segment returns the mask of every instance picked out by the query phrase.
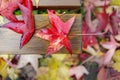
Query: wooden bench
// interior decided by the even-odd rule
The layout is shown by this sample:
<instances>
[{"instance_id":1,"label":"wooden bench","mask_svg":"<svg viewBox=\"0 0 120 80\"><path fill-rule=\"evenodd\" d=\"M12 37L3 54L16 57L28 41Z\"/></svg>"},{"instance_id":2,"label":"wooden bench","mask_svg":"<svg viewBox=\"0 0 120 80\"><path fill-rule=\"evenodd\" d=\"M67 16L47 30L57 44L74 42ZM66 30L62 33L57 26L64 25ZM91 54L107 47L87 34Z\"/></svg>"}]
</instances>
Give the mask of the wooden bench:
<instances>
[{"instance_id":1,"label":"wooden bench","mask_svg":"<svg viewBox=\"0 0 120 80\"><path fill-rule=\"evenodd\" d=\"M34 36L32 38L28 43L29 44L25 45L22 49L19 49L19 47L21 35L14 32L10 30L6 29L0 28L0 53L13 54L45 54L46 51L48 47L49 43L48 41L38 38ZM81 50L81 37L79 36L70 36L72 34L80 34L81 32L81 15L79 14L66 14L61 17L64 21L65 21L72 17L72 16L76 16L76 18L73 26L72 27L71 31L69 35L71 41L73 52L75 54L79 54ZM40 0L40 3L38 8L33 7L35 8L33 9L40 9L38 10L43 9L75 9L80 8L80 1L78 0ZM38 15L35 15L35 24L36 30L35 34L37 32L47 24L49 23L48 15L46 14L42 14ZM64 48L63 48L58 52L61 53L68 53L68 51ZM4 19L4 21L5 23L10 22L6 19ZM21 18L21 16L16 16L19 18ZM34 1L33 4L35 5Z\"/></svg>"}]
</instances>

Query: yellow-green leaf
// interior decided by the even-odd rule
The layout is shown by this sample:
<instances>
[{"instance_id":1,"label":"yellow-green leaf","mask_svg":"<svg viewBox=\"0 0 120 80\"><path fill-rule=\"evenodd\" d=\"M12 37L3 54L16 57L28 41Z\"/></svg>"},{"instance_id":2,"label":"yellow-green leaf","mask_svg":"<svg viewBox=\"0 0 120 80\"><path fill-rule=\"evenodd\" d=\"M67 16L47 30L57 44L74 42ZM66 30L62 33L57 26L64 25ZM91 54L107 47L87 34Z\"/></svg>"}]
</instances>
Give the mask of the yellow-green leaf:
<instances>
[{"instance_id":1,"label":"yellow-green leaf","mask_svg":"<svg viewBox=\"0 0 120 80\"><path fill-rule=\"evenodd\" d=\"M120 0L111 0L110 5L113 5L120 6Z\"/></svg>"},{"instance_id":2,"label":"yellow-green leaf","mask_svg":"<svg viewBox=\"0 0 120 80\"><path fill-rule=\"evenodd\" d=\"M120 50L116 50L113 56L113 60L116 62L120 62Z\"/></svg>"},{"instance_id":3,"label":"yellow-green leaf","mask_svg":"<svg viewBox=\"0 0 120 80\"><path fill-rule=\"evenodd\" d=\"M118 71L119 73L120 71L120 62L117 62L112 65L113 69Z\"/></svg>"},{"instance_id":4,"label":"yellow-green leaf","mask_svg":"<svg viewBox=\"0 0 120 80\"><path fill-rule=\"evenodd\" d=\"M4 79L7 75L7 64L2 57L1 59L0 57L0 73Z\"/></svg>"}]
</instances>

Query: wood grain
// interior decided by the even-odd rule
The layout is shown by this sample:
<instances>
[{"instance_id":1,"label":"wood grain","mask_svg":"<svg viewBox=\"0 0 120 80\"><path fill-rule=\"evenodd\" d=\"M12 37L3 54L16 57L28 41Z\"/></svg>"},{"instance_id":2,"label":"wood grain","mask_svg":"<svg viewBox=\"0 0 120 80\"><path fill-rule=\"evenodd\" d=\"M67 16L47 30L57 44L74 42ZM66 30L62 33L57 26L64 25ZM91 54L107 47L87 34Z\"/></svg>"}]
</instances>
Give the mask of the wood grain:
<instances>
[{"instance_id":1,"label":"wood grain","mask_svg":"<svg viewBox=\"0 0 120 80\"><path fill-rule=\"evenodd\" d=\"M71 9L80 8L80 1L82 0L40 0L38 9ZM35 5L35 1L34 3L35 0L32 0L34 5Z\"/></svg>"},{"instance_id":2,"label":"wood grain","mask_svg":"<svg viewBox=\"0 0 120 80\"><path fill-rule=\"evenodd\" d=\"M30 41L29 41L27 45L26 45L21 49L19 49L19 47L21 35L14 32L10 30L2 28L0 28L0 53L3 54L1 53L8 54L45 54L46 51L49 44L49 42L45 40L39 38L34 35ZM65 14L67 15L63 15L61 18L65 21L72 17L72 16L76 16L76 18L69 35L71 41L73 52L74 54L78 53L76 54L80 53L80 49L81 43L80 36L70 36L70 35L75 34L79 34L81 31L81 15L79 14ZM48 16L47 14L45 15L35 15L35 24L36 32L35 32L36 34L39 30L40 29L44 27L45 27L45 25L49 24ZM68 53L66 49L64 48L63 48L58 52L61 53ZM8 20L4 19L4 21L5 23L10 22ZM21 16L16 16L20 19L22 19Z\"/></svg>"}]
</instances>

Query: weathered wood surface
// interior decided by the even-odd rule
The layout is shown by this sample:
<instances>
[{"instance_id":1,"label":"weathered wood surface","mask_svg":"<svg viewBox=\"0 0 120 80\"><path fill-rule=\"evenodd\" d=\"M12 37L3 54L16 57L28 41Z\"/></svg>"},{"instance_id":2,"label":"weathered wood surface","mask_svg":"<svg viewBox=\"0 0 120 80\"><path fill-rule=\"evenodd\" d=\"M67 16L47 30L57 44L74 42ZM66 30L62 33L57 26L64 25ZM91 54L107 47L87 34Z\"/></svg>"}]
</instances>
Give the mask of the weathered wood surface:
<instances>
[{"instance_id":1,"label":"weathered wood surface","mask_svg":"<svg viewBox=\"0 0 120 80\"><path fill-rule=\"evenodd\" d=\"M38 9L71 9L80 8L80 1L82 0L41 0L39 1L39 5ZM35 4L34 0L33 1L34 6Z\"/></svg>"},{"instance_id":2,"label":"weathered wood surface","mask_svg":"<svg viewBox=\"0 0 120 80\"><path fill-rule=\"evenodd\" d=\"M48 47L49 43L48 41L44 40L39 38L34 35L30 41L29 41L27 45L26 45L21 49L19 49L19 47L21 35L14 32L10 30L6 29L0 28L0 51L1 55L2 53L6 54L4 53L9 54L45 54L46 51ZM73 26L72 27L71 31L69 35L71 41L72 45L73 53L80 53L80 36L70 36L70 35L74 34L78 34L80 33L81 25L81 15L79 14L65 14L67 15L63 15L61 18L65 21L72 17L72 16L76 16L76 18ZM42 29L45 25L49 24L49 21L47 13L46 15L36 15L35 18L36 32L34 33L37 33L38 32L41 27ZM66 49L64 48L60 50L59 53L68 53ZM8 22L5 18L4 21L5 22L7 23ZM21 16L18 16L19 19L21 19Z\"/></svg>"}]
</instances>

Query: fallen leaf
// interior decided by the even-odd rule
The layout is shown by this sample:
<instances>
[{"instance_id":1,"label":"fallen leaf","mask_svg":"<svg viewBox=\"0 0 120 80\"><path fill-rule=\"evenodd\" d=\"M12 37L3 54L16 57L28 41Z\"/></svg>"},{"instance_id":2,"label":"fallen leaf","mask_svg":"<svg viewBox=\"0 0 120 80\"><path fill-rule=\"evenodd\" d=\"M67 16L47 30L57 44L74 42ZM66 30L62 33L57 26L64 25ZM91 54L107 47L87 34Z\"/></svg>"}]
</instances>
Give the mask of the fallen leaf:
<instances>
[{"instance_id":1,"label":"fallen leaf","mask_svg":"<svg viewBox=\"0 0 120 80\"><path fill-rule=\"evenodd\" d=\"M120 41L120 34L119 34L115 36L115 39L118 41Z\"/></svg>"},{"instance_id":2,"label":"fallen leaf","mask_svg":"<svg viewBox=\"0 0 120 80\"><path fill-rule=\"evenodd\" d=\"M1 54L0 57L0 58L4 58L2 59L6 60L10 57L9 56L5 54Z\"/></svg>"},{"instance_id":3,"label":"fallen leaf","mask_svg":"<svg viewBox=\"0 0 120 80\"><path fill-rule=\"evenodd\" d=\"M18 76L15 69L13 68L7 68L9 78L12 80L16 80Z\"/></svg>"},{"instance_id":4,"label":"fallen leaf","mask_svg":"<svg viewBox=\"0 0 120 80\"><path fill-rule=\"evenodd\" d=\"M120 62L116 62L112 64L112 68L118 72L120 72Z\"/></svg>"},{"instance_id":5,"label":"fallen leaf","mask_svg":"<svg viewBox=\"0 0 120 80\"><path fill-rule=\"evenodd\" d=\"M107 78L107 69L105 67L101 67L101 70L100 68L99 72L97 76L97 80L106 80Z\"/></svg>"},{"instance_id":6,"label":"fallen leaf","mask_svg":"<svg viewBox=\"0 0 120 80\"><path fill-rule=\"evenodd\" d=\"M3 24L4 24L4 19L1 15L0 17L0 25Z\"/></svg>"},{"instance_id":7,"label":"fallen leaf","mask_svg":"<svg viewBox=\"0 0 120 80\"><path fill-rule=\"evenodd\" d=\"M103 55L103 53L99 50L95 50L93 47L89 46L85 49L85 51L94 56L99 57Z\"/></svg>"},{"instance_id":8,"label":"fallen leaf","mask_svg":"<svg viewBox=\"0 0 120 80\"><path fill-rule=\"evenodd\" d=\"M113 34L116 35L118 34L118 29L120 21L120 17L118 15L118 11L115 9L114 9L112 14L110 16L110 22L112 29Z\"/></svg>"},{"instance_id":9,"label":"fallen leaf","mask_svg":"<svg viewBox=\"0 0 120 80\"><path fill-rule=\"evenodd\" d=\"M101 45L105 48L109 50L104 54L104 62L102 63L107 64L109 64L113 56L116 49L119 45L115 40L113 36L111 34L110 38L110 42L106 42L102 44Z\"/></svg>"},{"instance_id":10,"label":"fallen leaf","mask_svg":"<svg viewBox=\"0 0 120 80\"><path fill-rule=\"evenodd\" d=\"M22 16L24 21L22 21L10 22L2 26L2 28L7 28L11 30L12 30L17 33L22 34L21 40L20 43L20 48L21 48L26 44L27 44L29 40L30 40L33 35L35 30L34 27L34 18L32 14L32 1L30 0L25 0L24 3L24 5L18 4L18 6L19 6L22 13Z\"/></svg>"},{"instance_id":11,"label":"fallen leaf","mask_svg":"<svg viewBox=\"0 0 120 80\"><path fill-rule=\"evenodd\" d=\"M102 7L102 12L96 12L96 16L99 21L98 25L99 23L97 30L98 31L104 30L107 26L109 22L109 15L106 11L107 7L105 6Z\"/></svg>"},{"instance_id":12,"label":"fallen leaf","mask_svg":"<svg viewBox=\"0 0 120 80\"><path fill-rule=\"evenodd\" d=\"M6 62L3 58L0 58L0 73L4 79L5 78L6 78L8 72L7 69L9 67L6 67L7 63Z\"/></svg>"},{"instance_id":13,"label":"fallen leaf","mask_svg":"<svg viewBox=\"0 0 120 80\"><path fill-rule=\"evenodd\" d=\"M85 67L80 65L80 66L73 67L71 68L69 74L70 72L70 76L74 76L74 74L77 80L78 80L85 74L89 74L89 73L86 69Z\"/></svg>"},{"instance_id":14,"label":"fallen leaf","mask_svg":"<svg viewBox=\"0 0 120 80\"><path fill-rule=\"evenodd\" d=\"M116 76L108 79L106 80L120 80L120 76Z\"/></svg>"},{"instance_id":15,"label":"fallen leaf","mask_svg":"<svg viewBox=\"0 0 120 80\"><path fill-rule=\"evenodd\" d=\"M85 6L89 6L87 7L91 8L103 6L106 4L107 5L111 2L108 0L103 0L105 1L99 0L85 0L84 2Z\"/></svg>"},{"instance_id":16,"label":"fallen leaf","mask_svg":"<svg viewBox=\"0 0 120 80\"><path fill-rule=\"evenodd\" d=\"M118 13L116 9L112 10L112 14L111 12L110 14L106 12L108 7L104 6L102 9L104 10L101 12L96 12L97 17L99 21L99 28L98 26L97 31L101 31L100 30L107 32L110 31L112 34L117 35L118 33L118 28L120 20L120 16L119 18ZM113 8L112 7L112 9L113 9Z\"/></svg>"},{"instance_id":17,"label":"fallen leaf","mask_svg":"<svg viewBox=\"0 0 120 80\"><path fill-rule=\"evenodd\" d=\"M41 55L21 55L20 59L18 63L17 68L21 68L25 66L29 63L31 64L36 71L38 70L38 66L39 62L38 64L38 59L42 57Z\"/></svg>"},{"instance_id":18,"label":"fallen leaf","mask_svg":"<svg viewBox=\"0 0 120 80\"><path fill-rule=\"evenodd\" d=\"M110 3L110 5L116 6L120 6L120 0L111 0Z\"/></svg>"},{"instance_id":19,"label":"fallen leaf","mask_svg":"<svg viewBox=\"0 0 120 80\"><path fill-rule=\"evenodd\" d=\"M5 17L11 21L18 21L16 17L13 13L17 8L18 10L18 3L22 3L24 1L22 0L1 0L0 7L0 15L4 16Z\"/></svg>"},{"instance_id":20,"label":"fallen leaf","mask_svg":"<svg viewBox=\"0 0 120 80\"><path fill-rule=\"evenodd\" d=\"M53 56L44 58L40 60L41 66L39 69L38 73L41 73L39 74L41 75L38 74L38 78L36 79L41 80L70 80L69 77L70 79L69 72L69 66L64 63L66 62L62 62L64 61L55 57L56 56L58 55L56 54Z\"/></svg>"},{"instance_id":21,"label":"fallen leaf","mask_svg":"<svg viewBox=\"0 0 120 80\"><path fill-rule=\"evenodd\" d=\"M120 50L116 50L113 56L113 60L116 62L120 62Z\"/></svg>"},{"instance_id":22,"label":"fallen leaf","mask_svg":"<svg viewBox=\"0 0 120 80\"><path fill-rule=\"evenodd\" d=\"M40 78L38 77L44 75L48 73L49 69L48 67L41 67L37 70L37 74L36 77Z\"/></svg>"},{"instance_id":23,"label":"fallen leaf","mask_svg":"<svg viewBox=\"0 0 120 80\"><path fill-rule=\"evenodd\" d=\"M59 61L62 61L69 55L65 54L52 54L51 56Z\"/></svg>"},{"instance_id":24,"label":"fallen leaf","mask_svg":"<svg viewBox=\"0 0 120 80\"><path fill-rule=\"evenodd\" d=\"M62 48L64 45L65 47L69 52L70 53L72 54L72 50L69 38L68 39L68 34L75 19L75 17L73 17L67 21L65 22L64 22L57 16L52 12L48 10L48 13L50 21L51 27L50 28L42 29L36 34L36 36L46 40L50 41L50 44L46 53L48 55L49 55L56 52Z\"/></svg>"},{"instance_id":25,"label":"fallen leaf","mask_svg":"<svg viewBox=\"0 0 120 80\"><path fill-rule=\"evenodd\" d=\"M93 35L99 32L101 32L101 30L97 31L98 21L97 19L93 20L91 19L92 17L92 10L89 6L88 4L90 3L86 4L85 9L86 10L85 19L82 24L82 34L86 34L84 35L82 35L83 47L84 48L86 49L88 45L89 46L93 46L97 44L97 40L95 35ZM90 35L85 35L87 34L92 34Z\"/></svg>"},{"instance_id":26,"label":"fallen leaf","mask_svg":"<svg viewBox=\"0 0 120 80\"><path fill-rule=\"evenodd\" d=\"M86 60L90 55L85 53L81 53L80 55L80 59L82 62Z\"/></svg>"},{"instance_id":27,"label":"fallen leaf","mask_svg":"<svg viewBox=\"0 0 120 80\"><path fill-rule=\"evenodd\" d=\"M82 35L83 47L84 48L86 49L88 46L93 46L97 44L97 40L95 36L93 35ZM94 32L90 32L90 28L88 27L87 22L84 22L82 28L82 34L96 34Z\"/></svg>"}]
</instances>

